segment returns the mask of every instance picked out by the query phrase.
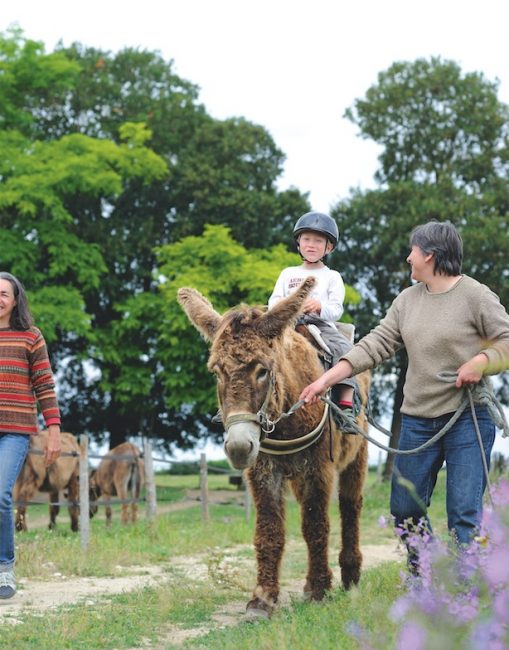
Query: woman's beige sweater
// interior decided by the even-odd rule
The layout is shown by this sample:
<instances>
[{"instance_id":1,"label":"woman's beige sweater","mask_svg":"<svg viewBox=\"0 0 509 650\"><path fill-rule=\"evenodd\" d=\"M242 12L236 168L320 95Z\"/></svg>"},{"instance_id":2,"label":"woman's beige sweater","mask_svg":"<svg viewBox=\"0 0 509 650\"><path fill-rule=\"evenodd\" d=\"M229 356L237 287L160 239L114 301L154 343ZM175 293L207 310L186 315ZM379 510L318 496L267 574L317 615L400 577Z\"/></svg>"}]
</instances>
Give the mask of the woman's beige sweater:
<instances>
[{"instance_id":1,"label":"woman's beige sweater","mask_svg":"<svg viewBox=\"0 0 509 650\"><path fill-rule=\"evenodd\" d=\"M405 414L421 417L435 417L455 411L461 402L464 393L452 384L441 381L436 377L439 372L456 372L461 365L480 352L486 353L490 364L484 374L495 374L509 367L509 316L497 296L486 286L467 276L463 276L449 291L441 293L430 293L422 282L404 290L393 302L385 317L378 326L356 344L352 350L344 356L353 366L353 374L374 367L395 354L398 349L405 345L409 362L404 389L404 398L401 410Z\"/></svg>"}]
</instances>

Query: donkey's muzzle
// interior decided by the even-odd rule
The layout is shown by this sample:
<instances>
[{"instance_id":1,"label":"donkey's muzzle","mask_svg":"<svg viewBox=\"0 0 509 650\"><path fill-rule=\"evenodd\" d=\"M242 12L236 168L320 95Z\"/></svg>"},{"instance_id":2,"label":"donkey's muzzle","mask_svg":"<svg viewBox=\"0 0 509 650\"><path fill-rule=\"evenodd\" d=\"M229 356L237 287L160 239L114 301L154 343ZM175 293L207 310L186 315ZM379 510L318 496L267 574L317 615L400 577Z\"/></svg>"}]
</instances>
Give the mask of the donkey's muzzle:
<instances>
[{"instance_id":1,"label":"donkey's muzzle","mask_svg":"<svg viewBox=\"0 0 509 650\"><path fill-rule=\"evenodd\" d=\"M242 420L233 423L227 426L226 430L224 446L225 452L232 465L236 469L244 469L252 466L255 462L259 451L261 427L257 422L253 421Z\"/></svg>"}]
</instances>

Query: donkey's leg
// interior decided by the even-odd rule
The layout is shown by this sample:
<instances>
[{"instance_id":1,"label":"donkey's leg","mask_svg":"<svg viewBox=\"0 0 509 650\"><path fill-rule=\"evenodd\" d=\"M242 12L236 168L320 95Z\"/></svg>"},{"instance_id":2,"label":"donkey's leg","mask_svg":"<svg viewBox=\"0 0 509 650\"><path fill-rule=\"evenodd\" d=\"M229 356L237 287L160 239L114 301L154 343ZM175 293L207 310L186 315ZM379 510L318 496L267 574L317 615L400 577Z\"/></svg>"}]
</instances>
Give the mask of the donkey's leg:
<instances>
[{"instance_id":1,"label":"donkey's leg","mask_svg":"<svg viewBox=\"0 0 509 650\"><path fill-rule=\"evenodd\" d=\"M15 523L15 529L18 531L27 531L26 518L26 506L21 506L21 505L16 508Z\"/></svg>"},{"instance_id":2,"label":"donkey's leg","mask_svg":"<svg viewBox=\"0 0 509 650\"><path fill-rule=\"evenodd\" d=\"M79 475L76 471L71 477L68 486L68 492L67 496L68 502L68 508L71 524L71 530L76 533L79 529L79 514L80 510L78 505L80 496L79 491Z\"/></svg>"},{"instance_id":3,"label":"donkey's leg","mask_svg":"<svg viewBox=\"0 0 509 650\"><path fill-rule=\"evenodd\" d=\"M255 546L257 563L257 585L253 592L253 597L247 604L247 614L249 618L268 618L275 608L279 594L279 575L285 540L285 505L282 486L282 477L250 470L248 474L251 489L256 510Z\"/></svg>"},{"instance_id":4,"label":"donkey's leg","mask_svg":"<svg viewBox=\"0 0 509 650\"><path fill-rule=\"evenodd\" d=\"M48 526L49 530L54 530L56 526L56 519L59 513L60 509L60 505L51 505L59 502L59 490L51 489L49 493L49 500L50 506L49 504L50 521Z\"/></svg>"},{"instance_id":5,"label":"donkey's leg","mask_svg":"<svg viewBox=\"0 0 509 650\"><path fill-rule=\"evenodd\" d=\"M329 566L328 553L330 526L328 509L332 487L333 479L332 464L323 467L319 475L315 473L306 474L292 484L296 497L300 504L301 508L302 533L307 545L308 553L308 569L304 591L305 596L312 600L322 600L326 591L330 589L332 581L332 572Z\"/></svg>"},{"instance_id":6,"label":"donkey's leg","mask_svg":"<svg viewBox=\"0 0 509 650\"><path fill-rule=\"evenodd\" d=\"M343 586L346 590L359 582L362 559L360 548L359 524L363 500L363 487L367 469L367 445L363 443L354 461L342 471L339 477L339 503L341 518L341 550L339 556L339 561Z\"/></svg>"},{"instance_id":7,"label":"donkey's leg","mask_svg":"<svg viewBox=\"0 0 509 650\"><path fill-rule=\"evenodd\" d=\"M106 518L106 523L107 527L111 526L112 522L112 510L111 505L107 505L105 506ZM109 491L108 489L107 491L103 491L103 500L107 502L111 501L112 496Z\"/></svg>"},{"instance_id":8,"label":"donkey's leg","mask_svg":"<svg viewBox=\"0 0 509 650\"><path fill-rule=\"evenodd\" d=\"M27 531L26 514L27 505L18 505L16 509L15 523L15 527L17 531ZM27 489L23 484L22 487L17 491L15 487L14 501L26 502L30 501L35 491L30 488Z\"/></svg>"}]
</instances>

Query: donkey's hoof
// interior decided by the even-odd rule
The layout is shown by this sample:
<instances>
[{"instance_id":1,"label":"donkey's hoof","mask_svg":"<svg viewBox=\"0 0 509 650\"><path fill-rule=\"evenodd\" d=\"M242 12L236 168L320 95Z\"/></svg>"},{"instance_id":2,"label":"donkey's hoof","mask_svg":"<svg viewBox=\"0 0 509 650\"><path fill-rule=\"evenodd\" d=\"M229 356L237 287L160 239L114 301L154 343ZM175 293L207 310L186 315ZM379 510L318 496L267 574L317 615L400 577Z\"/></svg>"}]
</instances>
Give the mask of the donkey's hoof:
<instances>
[{"instance_id":1,"label":"donkey's hoof","mask_svg":"<svg viewBox=\"0 0 509 650\"><path fill-rule=\"evenodd\" d=\"M246 607L246 611L245 618L246 622L257 622L263 620L268 620L272 614L273 608L262 600L258 598L254 598L253 600L249 601Z\"/></svg>"},{"instance_id":2,"label":"donkey's hoof","mask_svg":"<svg viewBox=\"0 0 509 650\"><path fill-rule=\"evenodd\" d=\"M245 622L250 623L255 623L264 620L268 620L270 617L270 613L263 609L255 608L251 608L246 610L245 617Z\"/></svg>"}]
</instances>

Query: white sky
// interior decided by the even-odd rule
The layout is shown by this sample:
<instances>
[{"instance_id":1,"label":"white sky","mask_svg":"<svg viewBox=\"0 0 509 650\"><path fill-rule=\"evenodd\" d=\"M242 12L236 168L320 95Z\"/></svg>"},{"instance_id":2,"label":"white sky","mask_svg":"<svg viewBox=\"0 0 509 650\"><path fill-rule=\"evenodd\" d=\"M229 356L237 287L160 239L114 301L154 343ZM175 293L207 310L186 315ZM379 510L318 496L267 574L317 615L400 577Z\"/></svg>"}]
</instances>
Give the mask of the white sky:
<instances>
[{"instance_id":1,"label":"white sky","mask_svg":"<svg viewBox=\"0 0 509 650\"><path fill-rule=\"evenodd\" d=\"M280 188L292 185L309 192L313 209L327 211L338 199L346 197L351 186L371 187L377 163L377 145L359 138L356 127L341 116L376 80L377 74L397 60L413 60L434 55L457 61L464 71L482 71L489 80L501 80L499 98L509 104L509 56L508 45L509 3L505 0L430 0L418 3L407 0L341 0L248 0L89 0L79 3L68 0L1 0L0 31L4 30L16 21L28 37L44 42L49 52L60 39L67 45L75 41L112 51L128 46L160 51L165 58L174 60L176 73L201 87L201 99L210 114L218 118L240 116L266 127L288 158Z\"/></svg>"},{"instance_id":2,"label":"white sky","mask_svg":"<svg viewBox=\"0 0 509 650\"><path fill-rule=\"evenodd\" d=\"M455 60L465 72L480 71L490 80L500 79L499 98L509 104L509 3L505 0L429 0L417 3L410 0L312 0L142 0L89 0L79 3L68 0L0 0L0 32L16 22L29 38L43 41L50 52L60 39L66 46L75 41L114 52L127 46L160 51L166 60L173 59L176 73L201 87L200 100L215 118L242 116L267 128L287 158L281 189L292 185L309 192L313 209L327 211L338 199L346 197L351 186L372 187L378 149L374 143L359 139L356 127L342 117L345 109L354 103L394 61L434 56ZM507 453L509 444L497 436L496 448ZM379 451L370 444L370 460L375 463Z\"/></svg>"}]
</instances>

